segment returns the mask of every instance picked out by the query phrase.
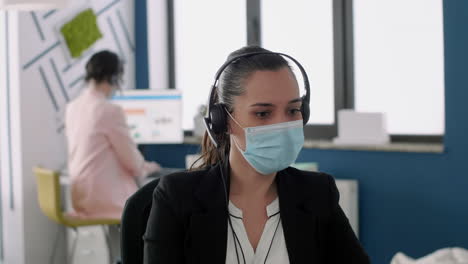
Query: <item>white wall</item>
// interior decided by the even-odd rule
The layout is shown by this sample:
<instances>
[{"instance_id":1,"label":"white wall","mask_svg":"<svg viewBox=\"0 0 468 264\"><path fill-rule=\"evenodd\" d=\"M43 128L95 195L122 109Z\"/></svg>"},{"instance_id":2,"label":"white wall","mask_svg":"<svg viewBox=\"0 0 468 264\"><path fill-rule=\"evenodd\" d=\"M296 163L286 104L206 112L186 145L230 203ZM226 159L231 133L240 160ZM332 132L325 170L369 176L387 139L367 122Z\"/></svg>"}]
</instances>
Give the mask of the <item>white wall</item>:
<instances>
[{"instance_id":1,"label":"white wall","mask_svg":"<svg viewBox=\"0 0 468 264\"><path fill-rule=\"evenodd\" d=\"M2 48L2 73L4 73L0 88L1 109L0 113L1 135L1 151L2 155L1 162L2 173L1 186L3 234L3 246L5 263L24 263L24 218L22 186L23 179L22 175L21 148L21 134L16 132L20 131L20 122L16 121L20 119L19 89L11 89L19 86L19 71L14 69L19 69L18 28L18 16L14 13L3 13L2 20L6 23L2 37L6 35Z\"/></svg>"},{"instance_id":2,"label":"white wall","mask_svg":"<svg viewBox=\"0 0 468 264\"><path fill-rule=\"evenodd\" d=\"M67 99L73 99L83 88L84 65L93 52L105 49L113 50L125 59L125 88L134 88L134 26L133 9L134 1L95 0L78 6L53 12L23 12L17 13L9 12L10 47L17 50L10 50L10 96L6 99L6 85L0 85L1 106L8 98L10 103L9 111L1 111L0 127L2 134L0 145L2 149L2 178L1 187L4 230L4 264L48 263L48 257L51 251L58 226L53 223L42 214L38 206L35 180L31 170L34 166L39 165L54 169L60 169L66 165L66 149L63 131L63 116ZM63 42L60 41L58 30L62 24L86 7L92 7L98 16L98 23L104 37L95 44L90 52L84 55L82 59L73 61L69 59ZM3 125L9 115L12 135L8 138L7 131ZM8 179L11 174L13 180L14 200L10 199L10 183ZM11 144L12 155L4 155L7 144ZM57 263L65 263L62 253L61 260L57 259ZM0 57L0 64L4 63L6 57ZM64 251L64 243L62 239L60 251ZM14 208L10 208L10 202L14 202ZM12 166L7 165L10 158Z\"/></svg>"},{"instance_id":3,"label":"white wall","mask_svg":"<svg viewBox=\"0 0 468 264\"><path fill-rule=\"evenodd\" d=\"M175 88L173 87L168 87L169 83L168 80L168 59L167 18L167 10L166 1L160 0L147 1L147 26L148 48L148 69L150 89L160 89Z\"/></svg>"}]
</instances>

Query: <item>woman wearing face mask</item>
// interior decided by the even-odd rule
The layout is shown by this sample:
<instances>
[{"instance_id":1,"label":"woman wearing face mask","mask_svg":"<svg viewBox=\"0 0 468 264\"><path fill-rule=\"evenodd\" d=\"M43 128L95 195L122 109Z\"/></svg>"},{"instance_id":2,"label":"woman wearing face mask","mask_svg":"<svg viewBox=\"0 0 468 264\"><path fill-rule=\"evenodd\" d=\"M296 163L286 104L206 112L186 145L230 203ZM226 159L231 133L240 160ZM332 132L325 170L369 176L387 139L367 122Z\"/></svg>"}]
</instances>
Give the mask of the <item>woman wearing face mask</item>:
<instances>
[{"instance_id":1,"label":"woman wearing face mask","mask_svg":"<svg viewBox=\"0 0 468 264\"><path fill-rule=\"evenodd\" d=\"M212 111L207 121L209 129L203 140L202 153L202 165L198 170L173 174L163 178L154 192L152 207L144 238L145 242L144 257L146 264L161 263L227 263L231 264L264 263L369 263L369 259L358 241L338 203L339 195L333 178L327 174L301 171L288 166L295 161L303 144L303 114L308 115L302 108L302 103L309 103L300 96L298 82L284 57L259 47L249 46L233 52L228 58L229 63L225 64L213 93L216 104L210 103Z\"/></svg>"}]
</instances>

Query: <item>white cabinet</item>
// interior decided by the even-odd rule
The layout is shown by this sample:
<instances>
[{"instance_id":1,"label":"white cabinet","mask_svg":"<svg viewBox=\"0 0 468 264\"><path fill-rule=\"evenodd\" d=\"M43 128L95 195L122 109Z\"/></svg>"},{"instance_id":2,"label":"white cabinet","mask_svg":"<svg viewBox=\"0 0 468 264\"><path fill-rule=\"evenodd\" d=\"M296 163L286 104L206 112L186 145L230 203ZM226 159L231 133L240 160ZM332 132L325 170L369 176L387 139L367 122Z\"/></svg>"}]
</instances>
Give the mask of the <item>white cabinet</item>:
<instances>
[{"instance_id":1,"label":"white cabinet","mask_svg":"<svg viewBox=\"0 0 468 264\"><path fill-rule=\"evenodd\" d=\"M348 218L351 226L355 233L358 237L359 225L359 220L358 215L359 210L358 203L358 184L357 180L336 180L336 184L340 195L340 199L339 203L344 212Z\"/></svg>"}]
</instances>

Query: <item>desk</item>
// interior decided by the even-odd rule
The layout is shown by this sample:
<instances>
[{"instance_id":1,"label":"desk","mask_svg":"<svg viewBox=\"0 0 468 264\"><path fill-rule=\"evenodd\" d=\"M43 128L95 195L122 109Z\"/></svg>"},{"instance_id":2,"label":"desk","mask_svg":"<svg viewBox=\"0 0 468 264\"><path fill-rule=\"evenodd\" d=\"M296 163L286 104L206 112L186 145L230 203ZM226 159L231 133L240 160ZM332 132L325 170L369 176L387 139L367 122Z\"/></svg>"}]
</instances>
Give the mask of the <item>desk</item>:
<instances>
[{"instance_id":1,"label":"desk","mask_svg":"<svg viewBox=\"0 0 468 264\"><path fill-rule=\"evenodd\" d=\"M148 175L137 182L138 186L140 187L153 180L157 178L159 178L165 175L168 175L177 172L185 170L184 168L161 168L161 171L155 172Z\"/></svg>"},{"instance_id":2,"label":"desk","mask_svg":"<svg viewBox=\"0 0 468 264\"><path fill-rule=\"evenodd\" d=\"M152 181L153 179L158 178L165 175L172 174L172 173L185 170L185 168L161 168L161 171L147 175L146 177L140 178L142 179L141 183L143 183L143 185L148 182ZM61 174L60 181L60 185L66 188L71 184L71 179L68 174L67 170L62 170L60 176ZM143 186L140 183L139 186ZM70 198L69 196L65 198ZM67 207L70 208L72 207Z\"/></svg>"}]
</instances>

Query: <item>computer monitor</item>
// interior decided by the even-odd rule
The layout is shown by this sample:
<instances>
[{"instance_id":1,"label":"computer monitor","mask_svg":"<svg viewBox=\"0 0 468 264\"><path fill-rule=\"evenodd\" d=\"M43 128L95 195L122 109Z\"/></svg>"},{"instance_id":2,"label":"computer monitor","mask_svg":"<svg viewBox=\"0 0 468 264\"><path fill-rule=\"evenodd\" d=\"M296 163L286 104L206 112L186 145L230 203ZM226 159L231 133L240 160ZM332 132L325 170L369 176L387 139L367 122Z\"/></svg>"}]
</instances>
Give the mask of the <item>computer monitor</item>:
<instances>
[{"instance_id":1,"label":"computer monitor","mask_svg":"<svg viewBox=\"0 0 468 264\"><path fill-rule=\"evenodd\" d=\"M126 90L112 97L112 102L122 107L126 115L128 124L130 129L130 133L136 144L178 143L183 143L182 114L182 99L181 92L173 89L145 90L141 90Z\"/></svg>"}]
</instances>

